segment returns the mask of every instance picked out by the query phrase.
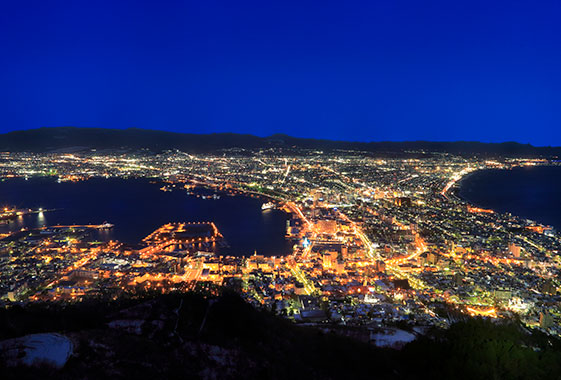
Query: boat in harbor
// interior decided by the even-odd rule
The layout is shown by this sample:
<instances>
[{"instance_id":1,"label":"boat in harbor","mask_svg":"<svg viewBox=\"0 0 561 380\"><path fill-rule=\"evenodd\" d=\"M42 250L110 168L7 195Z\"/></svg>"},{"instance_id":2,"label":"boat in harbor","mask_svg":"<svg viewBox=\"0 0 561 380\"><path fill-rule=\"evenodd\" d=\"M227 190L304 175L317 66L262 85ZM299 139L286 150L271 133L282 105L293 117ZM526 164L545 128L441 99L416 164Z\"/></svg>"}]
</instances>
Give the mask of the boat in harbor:
<instances>
[{"instance_id":1,"label":"boat in harbor","mask_svg":"<svg viewBox=\"0 0 561 380\"><path fill-rule=\"evenodd\" d=\"M98 227L100 228L98 229L110 229L114 227L114 225L106 221Z\"/></svg>"},{"instance_id":2,"label":"boat in harbor","mask_svg":"<svg viewBox=\"0 0 561 380\"><path fill-rule=\"evenodd\" d=\"M264 203L261 208L264 211L268 210L273 209L275 208L275 204L271 202L266 202L268 203Z\"/></svg>"}]
</instances>

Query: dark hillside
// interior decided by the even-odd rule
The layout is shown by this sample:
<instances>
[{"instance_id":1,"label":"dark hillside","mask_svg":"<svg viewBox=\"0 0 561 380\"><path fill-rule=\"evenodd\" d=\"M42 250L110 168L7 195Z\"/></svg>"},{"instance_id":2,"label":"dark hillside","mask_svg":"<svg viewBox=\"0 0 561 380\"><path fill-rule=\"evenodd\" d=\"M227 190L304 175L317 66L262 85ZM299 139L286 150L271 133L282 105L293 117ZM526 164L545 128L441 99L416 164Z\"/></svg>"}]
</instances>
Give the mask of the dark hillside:
<instances>
[{"instance_id":1,"label":"dark hillside","mask_svg":"<svg viewBox=\"0 0 561 380\"><path fill-rule=\"evenodd\" d=\"M266 137L230 133L210 134L191 134L139 129L134 128L121 130L113 129L91 128L57 127L18 131L0 135L0 151L17 151L46 152L67 149L79 150L84 149L119 149L132 150L147 149L153 152L174 149L194 153L207 153L232 149L257 149L280 148L286 150L305 149L323 151L338 151L352 150L382 156L390 156L413 152L443 152L462 155L505 156L542 156L546 157L561 156L561 147L535 147L528 144L520 144L515 142L495 143L467 142L435 142L419 141L397 142L354 142L299 138L279 134Z\"/></svg>"},{"instance_id":2,"label":"dark hillside","mask_svg":"<svg viewBox=\"0 0 561 380\"><path fill-rule=\"evenodd\" d=\"M530 334L514 324L501 324L480 320L471 320L454 325L448 330L437 330L407 345L400 351L379 348L343 337L322 332L316 328L299 326L264 311L257 311L235 294L227 292L216 298L193 293L151 296L113 301L92 300L72 305L48 304L9 307L0 311L0 340L38 332L58 332L74 341L74 353L61 371L47 367L14 367L0 366L1 379L29 379L33 378L62 379L150 378L259 379L482 379L556 379L561 375L561 345L558 340L538 334Z\"/></svg>"}]
</instances>

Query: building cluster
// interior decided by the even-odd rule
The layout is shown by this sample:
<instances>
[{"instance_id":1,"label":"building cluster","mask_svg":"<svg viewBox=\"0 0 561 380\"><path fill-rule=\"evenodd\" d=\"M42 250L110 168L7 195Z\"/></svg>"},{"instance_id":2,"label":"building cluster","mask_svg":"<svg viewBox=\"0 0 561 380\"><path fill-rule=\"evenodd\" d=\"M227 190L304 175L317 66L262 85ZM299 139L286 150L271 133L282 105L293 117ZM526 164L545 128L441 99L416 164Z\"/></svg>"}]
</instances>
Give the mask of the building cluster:
<instances>
[{"instance_id":1,"label":"building cluster","mask_svg":"<svg viewBox=\"0 0 561 380\"><path fill-rule=\"evenodd\" d=\"M164 225L145 238L137 248L116 242L96 242L91 236L92 226L47 228L0 235L0 294L5 302L47 300L79 300L85 297L111 296L140 291L186 291L200 287L227 286L239 292L251 303L303 323L352 325L379 328L391 326L445 326L464 315L479 315L491 318L518 318L528 326L561 336L561 298L558 293L559 287L561 235L549 226L469 205L458 194L458 181L476 170L534 165L552 165L557 163L539 159L482 159L423 152L412 153L406 158L373 158L359 152L316 152L304 150L288 154L271 149L266 151L237 150L197 156L174 151L160 153L87 152L39 154L25 153L0 153L0 177L4 180L15 177L52 176L61 181L86 180L93 177L152 178L162 182L164 192L200 186L214 189L216 194L232 192L258 196L291 214L286 233L293 242L293 251L281 258L248 253L243 257L221 256L214 252L223 237L214 224L191 221Z\"/></svg>"}]
</instances>

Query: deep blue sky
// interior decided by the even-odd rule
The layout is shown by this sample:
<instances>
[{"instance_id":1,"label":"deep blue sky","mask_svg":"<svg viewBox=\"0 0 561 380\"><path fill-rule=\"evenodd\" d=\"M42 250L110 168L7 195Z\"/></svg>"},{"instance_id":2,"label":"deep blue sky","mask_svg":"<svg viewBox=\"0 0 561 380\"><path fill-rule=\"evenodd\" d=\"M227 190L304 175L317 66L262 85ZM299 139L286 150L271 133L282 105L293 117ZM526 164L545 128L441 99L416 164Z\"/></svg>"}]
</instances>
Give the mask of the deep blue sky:
<instances>
[{"instance_id":1,"label":"deep blue sky","mask_svg":"<svg viewBox=\"0 0 561 380\"><path fill-rule=\"evenodd\" d=\"M389 140L447 140L516 141L538 145L561 145L561 0L518 1L400 0L374 1L216 1L210 0L186 1L45 1L7 0L0 3L0 131L56 126L128 128L133 127L202 133L230 131L264 136L280 132L296 136L368 141Z\"/></svg>"}]
</instances>

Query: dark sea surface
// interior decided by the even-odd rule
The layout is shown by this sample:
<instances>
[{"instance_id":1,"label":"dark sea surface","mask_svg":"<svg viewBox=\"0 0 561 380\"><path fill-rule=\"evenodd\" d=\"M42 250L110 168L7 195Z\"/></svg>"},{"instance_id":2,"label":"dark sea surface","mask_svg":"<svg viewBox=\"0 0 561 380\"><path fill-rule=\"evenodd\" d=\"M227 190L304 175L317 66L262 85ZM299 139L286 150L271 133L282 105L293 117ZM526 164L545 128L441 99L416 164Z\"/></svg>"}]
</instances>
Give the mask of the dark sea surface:
<instances>
[{"instance_id":1,"label":"dark sea surface","mask_svg":"<svg viewBox=\"0 0 561 380\"><path fill-rule=\"evenodd\" d=\"M132 244L136 243L162 225L169 222L200 222L210 221L214 222L230 247L219 248L219 254L250 255L255 252L266 255L284 255L291 252L291 243L285 239L287 214L279 210L261 211L262 200L246 196L219 194L221 199L204 199L188 194L184 189L178 189L167 192L160 191L161 183L152 183L145 179L91 179L87 181L57 183L53 178L33 178L28 180L20 179L9 179L0 182L0 206L15 206L19 208L31 208L58 209L40 214L26 215L7 224L0 224L0 232L19 229L23 227L33 228L43 226L85 224L101 224L106 221L116 225L113 229L99 233L103 240L113 239ZM214 194L207 190L196 190L196 194Z\"/></svg>"},{"instance_id":2,"label":"dark sea surface","mask_svg":"<svg viewBox=\"0 0 561 380\"><path fill-rule=\"evenodd\" d=\"M514 215L552 226L559 230L561 229L561 166L539 166L531 167L515 168L511 170L485 170L476 172L463 179L460 185L459 196L471 203L480 207L488 208L502 213L509 212Z\"/></svg>"}]
</instances>

